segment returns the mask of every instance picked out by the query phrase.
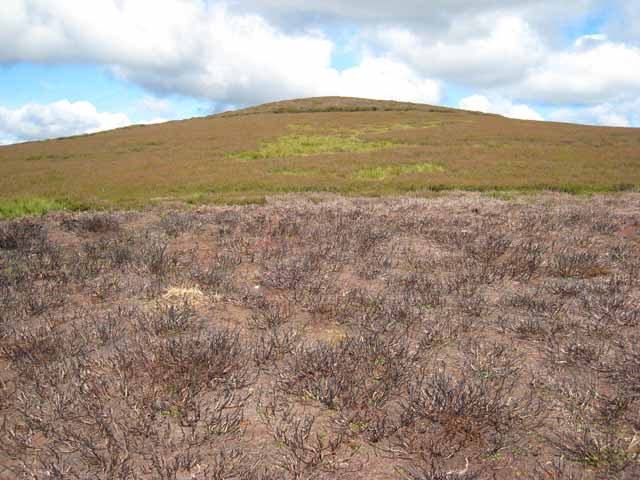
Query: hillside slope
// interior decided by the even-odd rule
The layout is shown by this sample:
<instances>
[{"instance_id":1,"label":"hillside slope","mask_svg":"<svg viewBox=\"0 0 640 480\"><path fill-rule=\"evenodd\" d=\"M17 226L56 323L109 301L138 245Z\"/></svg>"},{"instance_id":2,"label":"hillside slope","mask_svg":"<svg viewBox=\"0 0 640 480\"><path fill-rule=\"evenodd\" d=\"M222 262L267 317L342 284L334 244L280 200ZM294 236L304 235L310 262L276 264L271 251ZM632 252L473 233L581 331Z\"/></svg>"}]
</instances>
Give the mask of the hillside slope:
<instances>
[{"instance_id":1,"label":"hillside slope","mask_svg":"<svg viewBox=\"0 0 640 480\"><path fill-rule=\"evenodd\" d=\"M568 191L606 191L635 188L640 184L640 129L607 128L513 120L497 116L418 104L332 97L279 102L207 117L147 126L136 126L98 134L0 147L0 198L6 201L17 198L62 198L93 205L136 205L167 198L191 201L231 201L284 192L328 191L346 194L371 195L412 192L423 193L448 189L513 190L557 189Z\"/></svg>"}]
</instances>

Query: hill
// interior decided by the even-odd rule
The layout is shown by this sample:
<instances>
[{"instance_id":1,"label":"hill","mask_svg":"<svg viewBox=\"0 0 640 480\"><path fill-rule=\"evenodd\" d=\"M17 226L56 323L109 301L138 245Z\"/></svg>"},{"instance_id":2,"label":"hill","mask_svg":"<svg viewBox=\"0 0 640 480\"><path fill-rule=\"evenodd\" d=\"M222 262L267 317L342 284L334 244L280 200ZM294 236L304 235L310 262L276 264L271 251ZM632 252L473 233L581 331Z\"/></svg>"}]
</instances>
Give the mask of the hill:
<instances>
[{"instance_id":1,"label":"hill","mask_svg":"<svg viewBox=\"0 0 640 480\"><path fill-rule=\"evenodd\" d=\"M289 192L331 191L342 194L375 195L413 192L420 194L444 190L557 190L575 192L635 189L640 183L640 130L513 120L498 116L419 104L336 97L325 97L280 102L206 117L146 126L134 126L103 133L0 147L0 195L6 216L17 208L14 199L23 199L27 207L37 197L46 209L47 205L134 206L167 199L201 202L259 201L266 195Z\"/></svg>"},{"instance_id":2,"label":"hill","mask_svg":"<svg viewBox=\"0 0 640 480\"><path fill-rule=\"evenodd\" d=\"M530 122L424 105L336 97L276 103L204 118L0 148L0 218L71 207L160 205L138 211L58 212L43 216L0 221L0 478L316 480L399 480L628 479L640 477L640 192L589 195L543 192L505 202L506 190L561 190L573 193L637 189L640 131ZM358 197L311 193L272 197L263 205L212 205L186 209L182 202L258 203L273 193L324 190ZM488 191L438 194L453 188Z\"/></svg>"}]
</instances>

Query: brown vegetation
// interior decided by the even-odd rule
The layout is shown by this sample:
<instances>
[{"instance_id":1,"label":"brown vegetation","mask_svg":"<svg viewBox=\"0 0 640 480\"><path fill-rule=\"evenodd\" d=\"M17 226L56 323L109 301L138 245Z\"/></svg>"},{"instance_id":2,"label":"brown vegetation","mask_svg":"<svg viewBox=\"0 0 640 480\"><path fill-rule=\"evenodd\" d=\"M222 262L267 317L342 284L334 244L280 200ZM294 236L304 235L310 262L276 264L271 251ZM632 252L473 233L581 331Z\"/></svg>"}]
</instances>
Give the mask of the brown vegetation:
<instances>
[{"instance_id":1,"label":"brown vegetation","mask_svg":"<svg viewBox=\"0 0 640 480\"><path fill-rule=\"evenodd\" d=\"M87 206L136 206L177 198L194 203L262 202L265 196L287 192L330 192L354 195L376 195L412 192L421 195L444 190L554 190L574 193L598 191L633 190L640 184L640 129L594 127L514 120L503 117L423 105L330 97L276 103L241 111L157 125L131 127L104 133L0 148L0 215L11 216L12 209L2 204L18 198L57 199L59 203L30 210Z\"/></svg>"},{"instance_id":2,"label":"brown vegetation","mask_svg":"<svg viewBox=\"0 0 640 480\"><path fill-rule=\"evenodd\" d=\"M631 479L640 477L640 237L640 196L633 194L587 198L550 194L508 202L474 193L430 199L343 199L325 196L314 203L295 196L261 205L117 213L59 214L0 223L0 478L59 479L440 479Z\"/></svg>"}]
</instances>

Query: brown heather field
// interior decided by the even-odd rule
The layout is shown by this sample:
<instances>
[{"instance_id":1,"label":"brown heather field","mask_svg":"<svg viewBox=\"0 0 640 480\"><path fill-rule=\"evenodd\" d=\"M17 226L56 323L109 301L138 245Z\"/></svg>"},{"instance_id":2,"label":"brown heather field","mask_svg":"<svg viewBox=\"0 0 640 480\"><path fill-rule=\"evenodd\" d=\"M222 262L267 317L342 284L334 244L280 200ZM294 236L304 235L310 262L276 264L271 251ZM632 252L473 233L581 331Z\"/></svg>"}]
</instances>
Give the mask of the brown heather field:
<instances>
[{"instance_id":1,"label":"brown heather field","mask_svg":"<svg viewBox=\"0 0 640 480\"><path fill-rule=\"evenodd\" d=\"M636 190L640 182L640 129L606 128L512 120L497 116L415 104L332 97L282 102L235 112L157 125L131 127L94 135L0 147L0 216L9 217L66 207L135 207L174 199L197 203L262 203L267 195L297 192L322 192L374 196L411 193L420 197L444 190L521 191L551 190L578 193Z\"/></svg>"},{"instance_id":2,"label":"brown heather field","mask_svg":"<svg viewBox=\"0 0 640 480\"><path fill-rule=\"evenodd\" d=\"M216 206L103 213L51 213L43 217L0 222L0 479L126 479L197 480L346 479L451 480L490 479L640 479L640 195L632 192L588 197L554 193L502 199L471 192L430 198L347 198L324 194L312 201L296 195L271 199L266 205ZM543 178L543 164L573 179L561 155L581 178L630 182L638 172L619 158L638 150L636 132L529 124L467 113L393 112L344 113L345 122L442 118L442 126L379 136L431 143L389 156L414 160L410 152L425 151L452 176L455 168L472 169L474 182L493 174L471 164L506 166L506 149L538 162L522 169ZM262 114L196 120L178 136L186 123L117 132L80 139L2 149L3 154L36 155L37 149L79 145L92 156L33 160L34 167L88 170L87 161L100 172L111 164L109 195L125 195L119 180L141 196L156 178L172 175L184 183L209 162L228 175L235 161L204 148L218 143L194 140L198 135L215 137L231 151L264 137L277 136L295 122L314 122L326 129L332 116L284 113L265 123ZM337 171L383 161L364 155L322 160ZM163 145L148 148L158 156L118 152L142 143L142 132L150 132ZM73 185L91 190L100 180L83 173ZM255 130L215 130L229 122L255 125ZM447 154L443 142L453 143L469 157ZM192 155L178 165L177 143ZM497 138L518 146L500 148L487 145ZM251 167L238 170L238 179L257 176ZM255 169L281 165L282 160L264 160ZM466 134L464 121L478 123ZM508 178L528 182L514 171Z\"/></svg>"}]
</instances>

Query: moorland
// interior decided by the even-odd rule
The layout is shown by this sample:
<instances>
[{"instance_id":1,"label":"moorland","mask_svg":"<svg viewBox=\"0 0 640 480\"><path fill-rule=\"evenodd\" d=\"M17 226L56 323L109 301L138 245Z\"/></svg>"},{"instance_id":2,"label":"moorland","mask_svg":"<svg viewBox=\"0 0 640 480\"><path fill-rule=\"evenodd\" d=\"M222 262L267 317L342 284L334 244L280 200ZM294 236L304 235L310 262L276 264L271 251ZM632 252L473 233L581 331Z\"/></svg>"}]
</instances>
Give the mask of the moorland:
<instances>
[{"instance_id":1,"label":"moorland","mask_svg":"<svg viewBox=\"0 0 640 480\"><path fill-rule=\"evenodd\" d=\"M0 148L0 438L0 479L308 480L637 479L640 473L640 130L522 121L425 105L341 98L323 98L282 102L208 117Z\"/></svg>"},{"instance_id":2,"label":"moorland","mask_svg":"<svg viewBox=\"0 0 640 480\"><path fill-rule=\"evenodd\" d=\"M269 195L324 192L353 196L411 195L427 197L439 192L457 190L496 192L562 191L576 194L636 190L640 182L640 129L612 128L516 120L499 116L426 105L347 98L325 97L274 103L239 111L155 125L137 126L90 135L0 147L0 216L11 217L60 209L131 208L177 200L191 204L264 203Z\"/></svg>"},{"instance_id":3,"label":"moorland","mask_svg":"<svg viewBox=\"0 0 640 480\"><path fill-rule=\"evenodd\" d=\"M227 479L630 479L640 476L640 290L639 195L632 193L586 197L555 193L506 200L470 192L433 198L350 199L326 195L321 202L294 197L270 201L267 205L223 206L102 213L59 213L0 223L0 469L8 478Z\"/></svg>"}]
</instances>

